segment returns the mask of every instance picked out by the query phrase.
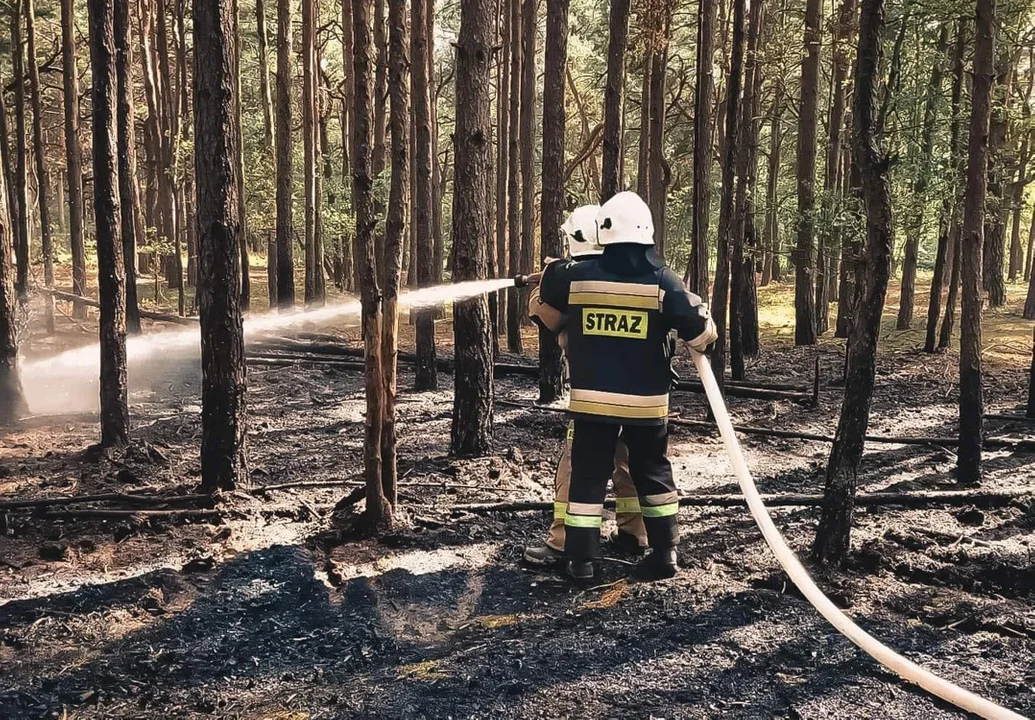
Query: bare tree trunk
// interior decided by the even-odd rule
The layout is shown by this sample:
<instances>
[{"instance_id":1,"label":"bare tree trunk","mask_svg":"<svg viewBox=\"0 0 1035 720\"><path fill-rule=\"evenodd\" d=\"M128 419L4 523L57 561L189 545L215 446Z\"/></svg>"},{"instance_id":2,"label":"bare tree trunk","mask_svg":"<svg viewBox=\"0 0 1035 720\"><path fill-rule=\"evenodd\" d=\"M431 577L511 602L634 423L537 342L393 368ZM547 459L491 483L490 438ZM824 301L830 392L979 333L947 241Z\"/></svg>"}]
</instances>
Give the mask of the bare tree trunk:
<instances>
[{"instance_id":1,"label":"bare tree trunk","mask_svg":"<svg viewBox=\"0 0 1035 720\"><path fill-rule=\"evenodd\" d=\"M161 136L163 158L160 189L163 223L162 233L173 246L173 256L167 264L166 273L170 288L177 289L178 312L181 316L185 313L184 276L180 227L185 220L177 211L176 144L180 137L178 102L173 86L165 2L158 2L156 7L157 51L160 82L160 94L163 110L163 120Z\"/></svg>"},{"instance_id":2,"label":"bare tree trunk","mask_svg":"<svg viewBox=\"0 0 1035 720\"><path fill-rule=\"evenodd\" d=\"M984 217L983 262L982 266L983 284L991 308L1005 306L1006 296L1004 267L1005 261L1005 199L1004 186L1008 116L1013 74L1012 68L1007 67L1006 53L1002 53L997 68L998 74L993 85L993 101L988 144L987 193L990 206Z\"/></svg>"},{"instance_id":3,"label":"bare tree trunk","mask_svg":"<svg viewBox=\"0 0 1035 720\"><path fill-rule=\"evenodd\" d=\"M714 28L716 16L716 0L700 0L698 8L696 84L694 92L695 113L693 170L694 184L692 203L692 216L690 257L685 278L690 291L703 297L707 297L709 252L708 245L708 233L711 190L712 140L713 65L714 49Z\"/></svg>"},{"instance_id":4,"label":"bare tree trunk","mask_svg":"<svg viewBox=\"0 0 1035 720\"><path fill-rule=\"evenodd\" d=\"M372 163L371 153L374 137L374 51L372 13L372 0L353 0L355 116L353 132L353 206L356 216L356 259L359 266L365 352L365 380L366 402L364 453L366 485L366 517L374 531L391 527L393 509L383 491L381 441L385 416L385 377L382 350L382 313L376 263L375 232L377 220L374 210Z\"/></svg>"},{"instance_id":5,"label":"bare tree trunk","mask_svg":"<svg viewBox=\"0 0 1035 720\"><path fill-rule=\"evenodd\" d=\"M413 180L415 189L414 222L417 234L416 265L418 287L429 287L435 283L432 192L433 154L431 104L431 93L427 14L431 11L431 0L411 0L411 52L413 115L415 130L415 151L413 161ZM434 309L416 311L416 329L417 363L415 371L415 390L436 390L437 381Z\"/></svg>"},{"instance_id":6,"label":"bare tree trunk","mask_svg":"<svg viewBox=\"0 0 1035 720\"><path fill-rule=\"evenodd\" d=\"M522 171L520 129L522 95L521 86L521 71L523 51L521 40L522 26L521 0L508 0L510 4L510 48L511 52L509 112L510 121L508 183L508 234L509 242L508 275L515 275L522 272L520 232ZM520 330L523 308L521 301L522 295L518 289L512 288L508 291L507 308L507 326L508 348L511 353L521 353L523 349Z\"/></svg>"},{"instance_id":7,"label":"bare tree trunk","mask_svg":"<svg viewBox=\"0 0 1035 720\"><path fill-rule=\"evenodd\" d=\"M1035 246L1035 210L1033 210L1029 233L1028 248L1028 255L1026 265L1026 272L1029 283L1023 315L1025 319L1031 320L1035 319L1035 272L1032 271L1032 266L1033 246Z\"/></svg>"},{"instance_id":8,"label":"bare tree trunk","mask_svg":"<svg viewBox=\"0 0 1035 720\"><path fill-rule=\"evenodd\" d=\"M782 138L782 118L784 109L778 88L773 99L774 104L770 117L770 142L767 171L766 210L765 224L763 232L766 254L762 269L761 286L768 286L772 280L780 280L780 231L778 219L778 184L781 162Z\"/></svg>"},{"instance_id":9,"label":"bare tree trunk","mask_svg":"<svg viewBox=\"0 0 1035 720\"><path fill-rule=\"evenodd\" d=\"M642 67L640 105L640 124L638 132L637 194L650 206L651 194L649 168L650 148L650 128L651 88L650 81L654 59L654 55L645 46ZM646 6L640 12L641 16L640 21L641 26L646 29L648 36L655 32L653 25L654 20Z\"/></svg>"},{"instance_id":10,"label":"bare tree trunk","mask_svg":"<svg viewBox=\"0 0 1035 720\"><path fill-rule=\"evenodd\" d=\"M396 416L397 357L398 353L398 303L403 239L406 235L407 203L409 196L409 106L410 40L407 29L406 0L389 0L389 81L391 108L391 183L388 216L386 226L384 309L382 348L385 388L385 414L381 437L382 485L387 502L394 507L397 503Z\"/></svg>"},{"instance_id":11,"label":"bare tree trunk","mask_svg":"<svg viewBox=\"0 0 1035 720\"><path fill-rule=\"evenodd\" d=\"M862 0L853 114L854 159L860 166L867 220L866 270L848 343L845 394L835 439L827 469L823 508L812 552L818 560L834 564L842 562L849 549L851 528L854 511L858 467L862 454L875 378L875 366L881 319L889 280L893 228L888 159L875 137L873 119L873 98L881 53L881 34L884 24L884 0Z\"/></svg>"},{"instance_id":12,"label":"bare tree trunk","mask_svg":"<svg viewBox=\"0 0 1035 720\"><path fill-rule=\"evenodd\" d=\"M3 171L0 175L0 238L0 427L9 426L18 420L27 410L18 369L17 319L17 304L15 296L11 260L13 248L13 231L7 199L7 173ZM6 145L6 137L2 140Z\"/></svg>"},{"instance_id":13,"label":"bare tree trunk","mask_svg":"<svg viewBox=\"0 0 1035 720\"><path fill-rule=\"evenodd\" d=\"M745 0L732 0L732 43L730 73L728 77L722 183L722 197L720 209L716 275L712 298L712 315L718 329L718 338L713 347L711 361L713 371L721 387L724 382L726 358L727 312L729 303L730 267L730 254L736 224L735 217L735 174L740 138L740 94L743 72L745 21Z\"/></svg>"},{"instance_id":14,"label":"bare tree trunk","mask_svg":"<svg viewBox=\"0 0 1035 720\"><path fill-rule=\"evenodd\" d=\"M274 143L273 106L269 78L269 61L268 38L266 26L266 15L265 0L257 0L255 5L258 41L258 57L260 69L260 94L262 101L264 140L266 147L272 148Z\"/></svg>"},{"instance_id":15,"label":"bare tree trunk","mask_svg":"<svg viewBox=\"0 0 1035 720\"><path fill-rule=\"evenodd\" d=\"M353 60L354 33L352 19L351 0L341 0L342 44L344 77L342 135L343 184L351 189L351 169L353 153L353 129L355 122L355 90ZM342 285L345 290L356 290L357 268L354 259L355 238L346 231L341 238L342 256Z\"/></svg>"},{"instance_id":16,"label":"bare tree trunk","mask_svg":"<svg viewBox=\"0 0 1035 720\"><path fill-rule=\"evenodd\" d=\"M801 102L798 123L798 154L797 187L799 215L795 259L796 274L795 289L795 344L800 345L814 345L817 337L815 298L812 288L813 274L815 223L815 174L818 77L821 40L820 17L822 3L818 0L807 0L806 4L804 41L805 51L801 68Z\"/></svg>"},{"instance_id":17,"label":"bare tree trunk","mask_svg":"<svg viewBox=\"0 0 1035 720\"><path fill-rule=\"evenodd\" d=\"M456 95L455 174L453 201L453 244L455 252L455 279L459 281L480 279L486 276L484 244L490 236L484 180L490 166L488 139L491 135L490 65L492 54L492 0L469 0L462 4L459 36L456 47ZM455 386L450 448L454 455L484 455L491 450L493 423L493 359L487 301L484 295L454 303ZM563 93L563 62L560 86Z\"/></svg>"},{"instance_id":18,"label":"bare tree trunk","mask_svg":"<svg viewBox=\"0 0 1035 720\"><path fill-rule=\"evenodd\" d=\"M950 232L950 250L953 259L952 263L944 316L941 329L939 333L939 340L937 350L941 352L947 350L950 345L955 322L956 309L961 282L962 266L961 254L962 250L961 234L962 230L958 216L954 217Z\"/></svg>"},{"instance_id":19,"label":"bare tree trunk","mask_svg":"<svg viewBox=\"0 0 1035 720\"><path fill-rule=\"evenodd\" d=\"M560 230L563 220L565 198L564 175L565 121L565 77L567 62L568 0L547 0L545 61L544 66L541 229L542 259L563 257L565 251ZM563 385L561 352L555 334L543 328L539 328L539 401L545 403L551 403L563 394Z\"/></svg>"},{"instance_id":20,"label":"bare tree trunk","mask_svg":"<svg viewBox=\"0 0 1035 720\"><path fill-rule=\"evenodd\" d=\"M42 257L44 266L44 287L52 290L54 282L54 254L49 215L47 176L43 138L43 126L40 81L36 47L36 38L34 0L23 0L26 29L30 99L33 115L32 129L33 151L36 169L37 202L40 220ZM48 334L54 332L54 300L52 295L46 294L44 301L44 317L45 327Z\"/></svg>"},{"instance_id":21,"label":"bare tree trunk","mask_svg":"<svg viewBox=\"0 0 1035 720\"><path fill-rule=\"evenodd\" d=\"M292 0L278 0L277 61L276 87L277 91L276 118L276 226L278 305L282 310L293 308L295 301L293 254L293 235L292 202L293 189L292 128L292 87L293 73L292 34Z\"/></svg>"},{"instance_id":22,"label":"bare tree trunk","mask_svg":"<svg viewBox=\"0 0 1035 720\"><path fill-rule=\"evenodd\" d=\"M655 249L663 259L665 255L666 207L668 179L668 165L664 158L665 82L668 60L668 45L671 32L671 3L661 3L663 17L657 18L658 31L652 51L649 127L648 168L650 191L650 204L654 226Z\"/></svg>"},{"instance_id":23,"label":"bare tree trunk","mask_svg":"<svg viewBox=\"0 0 1035 720\"><path fill-rule=\"evenodd\" d=\"M241 222L239 200L243 182L239 172L239 113L238 20L236 0L193 0L194 63L194 133L197 143L194 155L197 201L195 215L199 253L199 300L202 348L202 412L201 487L205 491L231 490L248 480L246 449L246 373L242 317L240 247Z\"/></svg>"},{"instance_id":24,"label":"bare tree trunk","mask_svg":"<svg viewBox=\"0 0 1035 720\"><path fill-rule=\"evenodd\" d=\"M243 313L249 313L251 298L251 285L249 247L249 239L246 203L246 187L244 167L243 129L241 89L242 40L240 32L237 32L234 39L237 72L233 79L236 84L234 114L237 138L236 153L234 158L239 184L237 195L239 231L238 236L239 244L240 278L240 303ZM235 27L240 28L240 12L238 0L233 0L231 10ZM193 223L192 228L197 226Z\"/></svg>"},{"instance_id":25,"label":"bare tree trunk","mask_svg":"<svg viewBox=\"0 0 1035 720\"><path fill-rule=\"evenodd\" d=\"M27 187L28 181L24 85L24 44L22 39L21 24L24 0L13 0L11 19L12 72L14 79L14 96L16 167L14 191L16 197L15 220L16 225L14 250L16 258L17 272L15 283L16 294L25 302L28 296L29 260L29 225Z\"/></svg>"},{"instance_id":26,"label":"bare tree trunk","mask_svg":"<svg viewBox=\"0 0 1035 720\"><path fill-rule=\"evenodd\" d=\"M606 82L604 92L604 119L601 194L600 203L605 202L621 190L621 157L623 153L623 134L624 130L622 112L625 87L625 57L628 43L630 0L615 0L610 4L609 19L609 38Z\"/></svg>"},{"instance_id":27,"label":"bare tree trunk","mask_svg":"<svg viewBox=\"0 0 1035 720\"><path fill-rule=\"evenodd\" d=\"M1016 282L1023 269L1024 259L1021 238L1021 227L1024 193L1027 183L1027 165L1029 161L1029 150L1030 132L1024 136L1018 156L1019 160L1017 175L1012 194L1012 203L1013 207L1009 261L1009 278L1010 282ZM1035 78L1035 71L1031 74Z\"/></svg>"},{"instance_id":28,"label":"bare tree trunk","mask_svg":"<svg viewBox=\"0 0 1035 720\"><path fill-rule=\"evenodd\" d=\"M302 53L303 75L302 110L303 152L305 235L304 245L305 258L304 298L306 306L321 305L325 301L321 291L323 268L318 263L318 246L320 239L317 232L319 211L318 205L322 200L317 191L317 181L319 161L319 152L317 118L317 91L318 71L316 53L317 8L315 0L302 0Z\"/></svg>"},{"instance_id":29,"label":"bare tree trunk","mask_svg":"<svg viewBox=\"0 0 1035 720\"><path fill-rule=\"evenodd\" d=\"M533 273L535 262L534 208L535 204L535 175L534 168L536 136L535 129L535 108L537 0L523 0L522 32L523 36L520 118L519 130L521 151L520 156L522 181L521 220L521 273ZM520 294L520 309L527 307L528 291L523 289Z\"/></svg>"},{"instance_id":30,"label":"bare tree trunk","mask_svg":"<svg viewBox=\"0 0 1035 720\"><path fill-rule=\"evenodd\" d=\"M119 178L117 136L117 85L114 7L110 0L88 0L92 78L93 134L93 189L97 242L100 313L100 403L101 445L108 448L128 443L129 422L128 417L125 300L125 279L120 228Z\"/></svg>"},{"instance_id":31,"label":"bare tree trunk","mask_svg":"<svg viewBox=\"0 0 1035 720\"><path fill-rule=\"evenodd\" d=\"M509 246L508 239L509 201L508 191L510 136L517 129L511 127L509 110L510 86L510 52L511 54L509 0L500 0L499 5L500 44L502 49L497 70L497 158L496 169L496 245L497 277L506 277L508 273L508 260ZM497 293L497 336L505 331L508 315L507 305L508 295L502 291Z\"/></svg>"},{"instance_id":32,"label":"bare tree trunk","mask_svg":"<svg viewBox=\"0 0 1035 720\"><path fill-rule=\"evenodd\" d=\"M129 12L129 0L115 0L115 29L117 76L117 116L120 208L123 262L126 281L126 329L128 334L140 334L141 328L136 283L136 249L138 240L143 234L143 226L139 211L139 193L136 174L135 117L133 102L133 66L132 37Z\"/></svg>"},{"instance_id":33,"label":"bare tree trunk","mask_svg":"<svg viewBox=\"0 0 1035 720\"><path fill-rule=\"evenodd\" d=\"M992 0L977 0L972 91L972 110L969 133L967 177L963 208L963 224L961 238L962 297L960 355L960 424L957 475L958 482L971 484L979 482L981 474L983 403L981 350L982 272L986 192L988 188L989 137L994 71L996 1Z\"/></svg>"}]
</instances>

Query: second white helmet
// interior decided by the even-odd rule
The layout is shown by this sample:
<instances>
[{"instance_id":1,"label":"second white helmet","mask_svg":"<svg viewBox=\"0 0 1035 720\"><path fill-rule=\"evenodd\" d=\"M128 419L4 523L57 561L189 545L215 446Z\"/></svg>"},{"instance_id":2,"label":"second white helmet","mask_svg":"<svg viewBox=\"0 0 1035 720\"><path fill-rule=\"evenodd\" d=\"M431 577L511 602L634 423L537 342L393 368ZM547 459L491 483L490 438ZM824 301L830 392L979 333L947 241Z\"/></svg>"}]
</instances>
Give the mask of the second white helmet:
<instances>
[{"instance_id":1,"label":"second white helmet","mask_svg":"<svg viewBox=\"0 0 1035 720\"><path fill-rule=\"evenodd\" d=\"M602 254L602 248L597 241L597 231L596 218L600 207L596 205L585 205L577 208L568 216L561 229L565 236L568 246L569 257L576 257Z\"/></svg>"},{"instance_id":2,"label":"second white helmet","mask_svg":"<svg viewBox=\"0 0 1035 720\"><path fill-rule=\"evenodd\" d=\"M623 243L646 245L654 245L654 228L650 208L635 192L625 191L616 194L601 206L596 218L597 232L597 241L602 246Z\"/></svg>"}]
</instances>

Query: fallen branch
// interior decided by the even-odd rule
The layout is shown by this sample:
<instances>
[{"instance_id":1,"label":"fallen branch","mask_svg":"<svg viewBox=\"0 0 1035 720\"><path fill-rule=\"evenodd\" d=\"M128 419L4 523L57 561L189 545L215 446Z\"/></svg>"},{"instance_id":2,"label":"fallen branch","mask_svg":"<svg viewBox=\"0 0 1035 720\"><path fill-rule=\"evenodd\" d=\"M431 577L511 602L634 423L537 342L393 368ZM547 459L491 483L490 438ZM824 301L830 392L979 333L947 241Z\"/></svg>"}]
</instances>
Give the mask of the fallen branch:
<instances>
[{"instance_id":1,"label":"fallen branch","mask_svg":"<svg viewBox=\"0 0 1035 720\"><path fill-rule=\"evenodd\" d=\"M261 494L269 491L302 488L340 487L365 486L365 480L359 479L348 479L346 480L305 481L292 482L248 488L246 492L253 494ZM495 489L472 483L458 483L447 481L440 481L424 480L422 481L402 481L398 482L398 487L426 487L472 489Z\"/></svg>"},{"instance_id":2,"label":"fallen branch","mask_svg":"<svg viewBox=\"0 0 1035 720\"><path fill-rule=\"evenodd\" d=\"M101 502L117 502L136 505L143 507L154 507L162 505L211 501L213 496L203 494L187 495L149 495L114 493L44 498L9 501L0 501L0 511L20 509L29 509Z\"/></svg>"},{"instance_id":3,"label":"fallen branch","mask_svg":"<svg viewBox=\"0 0 1035 720\"><path fill-rule=\"evenodd\" d=\"M159 313L143 309L139 309L139 313L140 317L152 320L172 323L189 326L195 326L199 319L195 317L184 317ZM99 301L90 298L77 295L73 293L51 289L43 288L38 288L39 292L47 293L58 299L81 304L97 308L101 307Z\"/></svg>"},{"instance_id":4,"label":"fallen branch","mask_svg":"<svg viewBox=\"0 0 1035 720\"><path fill-rule=\"evenodd\" d=\"M882 492L856 494L856 506L889 506L922 507L941 504L946 506L979 505L986 507L996 507L1006 505L1016 500L1028 497L1035 493L1035 488L1015 491L925 491L902 493ZM484 513L553 510L553 502L537 501L516 501L514 502L465 504L453 506L452 510L456 512ZM736 507L746 504L741 494L702 494L681 497L678 504L682 507ZM761 496L764 503L771 507L801 507L822 506L825 496L818 494L769 494ZM615 501L609 500L604 503L606 508L614 509Z\"/></svg>"},{"instance_id":5,"label":"fallen branch","mask_svg":"<svg viewBox=\"0 0 1035 720\"><path fill-rule=\"evenodd\" d=\"M154 510L108 509L85 509L80 510L56 511L45 513L40 517L47 519L64 519L97 518L109 519L130 518L152 519L163 518L197 519L206 518L219 518L225 515L227 511L212 509Z\"/></svg>"}]
</instances>

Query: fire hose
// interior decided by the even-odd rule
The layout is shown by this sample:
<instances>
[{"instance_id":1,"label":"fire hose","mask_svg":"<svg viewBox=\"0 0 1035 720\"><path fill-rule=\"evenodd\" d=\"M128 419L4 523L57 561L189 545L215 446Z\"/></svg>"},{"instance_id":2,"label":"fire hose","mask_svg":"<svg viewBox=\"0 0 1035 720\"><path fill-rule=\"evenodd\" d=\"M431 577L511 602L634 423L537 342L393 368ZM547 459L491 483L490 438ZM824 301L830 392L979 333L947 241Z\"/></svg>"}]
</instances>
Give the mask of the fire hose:
<instances>
[{"instance_id":1,"label":"fire hose","mask_svg":"<svg viewBox=\"0 0 1035 720\"><path fill-rule=\"evenodd\" d=\"M735 433L719 387L707 358L700 352L690 351L743 494L752 515L771 550L792 581L815 609L843 635L885 667L907 681L916 684L928 692L960 708L990 720L1025 720L1022 716L958 686L936 675L902 656L867 633L846 615L820 590L777 529L759 495Z\"/></svg>"}]
</instances>

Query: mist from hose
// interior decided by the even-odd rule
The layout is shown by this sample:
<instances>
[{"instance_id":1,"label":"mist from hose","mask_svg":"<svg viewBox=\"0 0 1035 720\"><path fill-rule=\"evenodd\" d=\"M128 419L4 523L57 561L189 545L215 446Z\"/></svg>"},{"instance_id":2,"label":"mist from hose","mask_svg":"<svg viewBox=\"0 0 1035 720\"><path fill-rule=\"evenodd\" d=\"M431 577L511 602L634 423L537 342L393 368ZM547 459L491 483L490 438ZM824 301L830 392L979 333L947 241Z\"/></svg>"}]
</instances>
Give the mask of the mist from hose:
<instances>
[{"instance_id":1,"label":"mist from hose","mask_svg":"<svg viewBox=\"0 0 1035 720\"><path fill-rule=\"evenodd\" d=\"M21 363L22 382L31 412L37 414L79 413L98 409L99 345L95 343L50 357ZM193 368L200 379L200 331L198 327L178 327L127 339L128 372L130 391L148 387L168 376L173 368ZM317 327L358 325L361 317L361 301L352 300L310 310L280 314L274 313L249 317L243 322L246 344L276 334L288 334L297 326ZM400 293L399 310L431 307L504 289L514 285L514 279L504 278L441 285Z\"/></svg>"}]
</instances>

